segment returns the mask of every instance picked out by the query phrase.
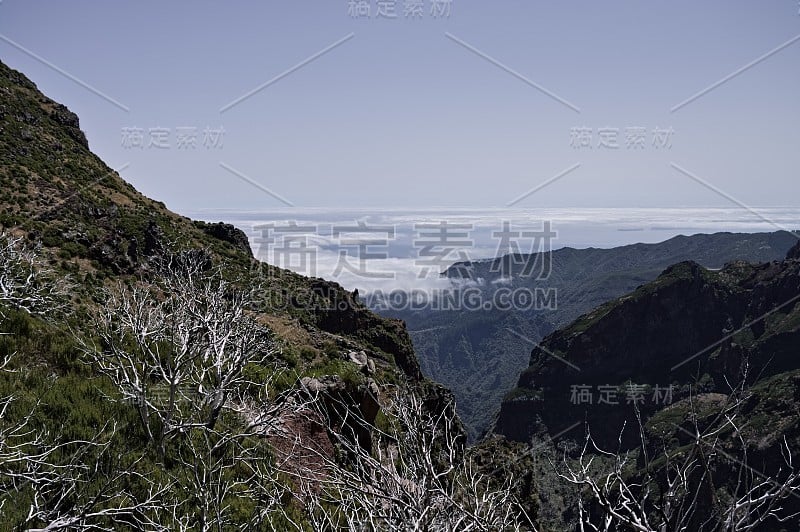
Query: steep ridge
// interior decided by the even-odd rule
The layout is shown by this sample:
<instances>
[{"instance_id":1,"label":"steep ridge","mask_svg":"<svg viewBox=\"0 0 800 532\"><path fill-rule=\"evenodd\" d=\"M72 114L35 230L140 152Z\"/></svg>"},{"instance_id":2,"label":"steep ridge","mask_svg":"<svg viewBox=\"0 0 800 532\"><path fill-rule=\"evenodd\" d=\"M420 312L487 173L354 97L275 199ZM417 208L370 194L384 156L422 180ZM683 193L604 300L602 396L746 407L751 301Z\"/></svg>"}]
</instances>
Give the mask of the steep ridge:
<instances>
[{"instance_id":1,"label":"steep ridge","mask_svg":"<svg viewBox=\"0 0 800 532\"><path fill-rule=\"evenodd\" d=\"M290 352L308 348L320 353L363 349L394 366L414 382L423 378L409 337L400 321L379 317L358 303L351 295L337 284L319 279L308 279L286 270L258 263L253 258L244 233L230 225L193 221L168 210L163 203L145 197L91 152L77 116L62 105L44 96L28 78L0 62L0 188L0 228L39 244L55 266L76 280L75 305L88 304L90 291L112 278L146 275L169 248L207 250L215 261L225 261L227 275L244 283L261 281L265 320L275 327Z\"/></svg>"},{"instance_id":2,"label":"steep ridge","mask_svg":"<svg viewBox=\"0 0 800 532\"><path fill-rule=\"evenodd\" d=\"M740 383L749 386L800 368L797 351L800 346L800 263L794 246L785 260L754 265L743 262L731 263L719 271L708 270L693 262L683 262L667 268L656 280L623 297L603 305L546 337L531 353L530 365L520 376L517 387L505 397L493 431L516 441L527 441L545 435L578 440L587 425L600 448L618 448L620 439L624 448L636 447L639 437L635 405L645 420L659 411L669 411L671 404L689 400L693 394L727 394Z\"/></svg>"}]
</instances>

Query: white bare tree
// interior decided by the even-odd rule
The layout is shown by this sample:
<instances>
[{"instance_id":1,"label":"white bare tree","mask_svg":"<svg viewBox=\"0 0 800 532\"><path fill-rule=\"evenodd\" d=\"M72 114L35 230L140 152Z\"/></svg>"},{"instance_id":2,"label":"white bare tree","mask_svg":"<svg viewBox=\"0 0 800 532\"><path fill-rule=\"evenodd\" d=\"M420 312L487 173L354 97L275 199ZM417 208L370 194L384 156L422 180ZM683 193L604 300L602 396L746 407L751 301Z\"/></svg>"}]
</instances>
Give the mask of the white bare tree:
<instances>
[{"instance_id":1,"label":"white bare tree","mask_svg":"<svg viewBox=\"0 0 800 532\"><path fill-rule=\"evenodd\" d=\"M296 390L289 389L279 393L272 389L273 373L253 391L251 382L244 390L241 385L229 394L225 410L213 429L207 425L196 425L188 428L173 443L171 460L174 466L168 473L174 498L161 520L170 530L217 531L236 529L258 530L275 528L273 523L285 523L302 530L302 520L292 514L287 502L292 496L282 472L289 468L288 464L297 459L297 455L276 456L268 442L268 436L288 436L281 420L308 410L312 398L298 396Z\"/></svg>"},{"instance_id":2,"label":"white bare tree","mask_svg":"<svg viewBox=\"0 0 800 532\"><path fill-rule=\"evenodd\" d=\"M701 423L692 397L690 401L690 419L694 420L692 431L676 426L694 441L687 446L676 450L663 449L660 456L649 457L646 433L639 417L639 427L642 446L638 452L609 452L599 449L588 432L578 459L570 459L565 455L559 476L568 483L580 487L590 502L590 509L582 499L577 499L580 530L606 531L629 530L640 532L705 531L736 531L763 530L786 523L798 524L798 512L786 511L787 504L797 509L800 496L800 474L794 469L791 450L785 438L781 449L785 464L769 476L748 465L747 446L738 421L747 396L743 383L733 391L719 407L717 413ZM739 451L734 455L728 450L730 442L736 442Z\"/></svg>"},{"instance_id":3,"label":"white bare tree","mask_svg":"<svg viewBox=\"0 0 800 532\"><path fill-rule=\"evenodd\" d=\"M41 483L49 479L50 457L56 450L55 446L47 446L48 432L35 427L33 422L34 410L18 419L10 420L10 412L16 398L12 395L0 396L0 493L12 493L26 483ZM61 297L60 287L50 282L51 272L42 267L35 251L27 248L22 238L0 233L0 303L8 307L30 312L43 312ZM0 360L0 373L19 373L11 365L13 353ZM0 500L0 512L8 501L5 497ZM0 310L0 322L5 318Z\"/></svg>"},{"instance_id":4,"label":"white bare tree","mask_svg":"<svg viewBox=\"0 0 800 532\"><path fill-rule=\"evenodd\" d=\"M107 301L96 321L97 343L88 343L79 338L87 361L112 381L124 400L136 406L144 432L151 443L163 454L166 441L175 435L202 426L213 429L223 409L232 406L231 397L247 385L257 385L247 381L244 371L247 364L274 364L277 351L269 330L247 312L248 296L223 279L219 270L204 271L201 260L189 256L181 261L172 261L172 267L156 282L139 282L131 287L121 286L106 292Z\"/></svg>"},{"instance_id":5,"label":"white bare tree","mask_svg":"<svg viewBox=\"0 0 800 532\"><path fill-rule=\"evenodd\" d=\"M35 425L36 407L13 419L11 413L16 397L9 395L0 398L0 516L9 502L14 506L30 501L27 513L16 526L29 530L116 530L115 523L125 523L130 526L155 530L160 529L150 516L160 504L160 490L144 476L130 470L109 472L100 467L101 457L108 452L109 442L116 429L113 425L105 426L93 439L85 441L65 440L50 428ZM64 296L68 285L39 259L35 248L28 248L22 238L0 233L0 301L3 305L33 314L46 315L64 308L67 302ZM0 373L23 373L23 368L12 369L10 355L0 361ZM127 488L132 479L140 486L135 494Z\"/></svg>"},{"instance_id":6,"label":"white bare tree","mask_svg":"<svg viewBox=\"0 0 800 532\"><path fill-rule=\"evenodd\" d=\"M464 454L464 442L451 405L433 413L416 394L407 392L394 394L384 413L388 425L382 430L368 424L351 409L346 410L348 418L329 424L328 431L339 450L339 460L317 452L325 465L323 470L300 471L295 465L286 471L287 475L300 479L299 497L315 530L406 530L491 531L532 530L533 526L509 489L513 479L507 479L504 486L495 487ZM362 427L373 433L373 450L369 450L361 444L358 435ZM314 403L324 418L329 419L330 397L321 397ZM315 451L306 445L305 452Z\"/></svg>"},{"instance_id":7,"label":"white bare tree","mask_svg":"<svg viewBox=\"0 0 800 532\"><path fill-rule=\"evenodd\" d=\"M38 248L27 245L24 238L0 232L0 303L31 313L52 313L66 306L65 296L69 287L65 278L59 278L52 269L39 259Z\"/></svg>"},{"instance_id":8,"label":"white bare tree","mask_svg":"<svg viewBox=\"0 0 800 532\"><path fill-rule=\"evenodd\" d=\"M147 475L145 461L122 462L122 456L110 456L116 428L111 422L89 441L60 441L57 435L33 427L33 414L13 424L3 424L14 398L0 400L0 481L7 492L27 493L30 504L23 526L32 530L112 530L119 527L153 530L211 530L280 528L313 529L527 530L521 511L506 486L493 486L464 456L464 444L452 404L432 412L416 394L406 389L386 402L382 430L365 421L358 407L324 394L295 389L276 396L268 382L250 382L247 366L275 366L277 349L269 331L248 312L249 296L229 283L200 256L190 254L166 261L167 267L157 280L123 284L105 292L105 306L97 312L93 340L77 337L86 361L109 379L123 400L137 410L141 428L163 467ZM269 453L266 438L278 434L287 439L296 436L285 425L285 419L317 415L338 452L330 454L297 439L297 452L316 460L297 460L298 453ZM3 280L6 294L25 294L14 301L5 295L3 301L32 312L45 308L50 292L33 277L24 281ZM7 252L14 269L34 259ZM250 513L241 527L243 510ZM364 445L365 433L372 444Z\"/></svg>"},{"instance_id":9,"label":"white bare tree","mask_svg":"<svg viewBox=\"0 0 800 532\"><path fill-rule=\"evenodd\" d=\"M116 427L110 424L105 427L91 441L71 441L59 444L47 450L52 454L57 450L59 455L66 455L66 459L47 461L30 480L31 501L24 525L27 530L44 532L73 530L111 532L124 527L137 530L169 530L158 521L159 514L167 505L165 495L173 487L168 483L158 483L139 470L140 458L122 467L122 456L109 457L110 442L116 431Z\"/></svg>"},{"instance_id":10,"label":"white bare tree","mask_svg":"<svg viewBox=\"0 0 800 532\"><path fill-rule=\"evenodd\" d=\"M170 515L163 514L161 522L168 525L169 530L189 530L207 532L240 529L266 529L265 523L271 523L275 517L289 516L283 500L288 491L264 439L252 433L243 438L241 430L214 430L203 427L191 430L175 453L175 465L170 472L173 500L168 506Z\"/></svg>"}]
</instances>

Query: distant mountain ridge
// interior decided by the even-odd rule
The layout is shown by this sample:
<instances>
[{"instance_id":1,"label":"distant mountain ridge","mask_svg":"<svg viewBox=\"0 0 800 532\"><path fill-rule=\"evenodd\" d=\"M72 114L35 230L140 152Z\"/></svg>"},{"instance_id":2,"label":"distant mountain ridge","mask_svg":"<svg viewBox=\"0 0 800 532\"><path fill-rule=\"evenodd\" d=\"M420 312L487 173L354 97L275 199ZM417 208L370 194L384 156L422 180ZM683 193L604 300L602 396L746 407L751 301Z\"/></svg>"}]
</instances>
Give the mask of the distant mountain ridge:
<instances>
[{"instance_id":1,"label":"distant mountain ridge","mask_svg":"<svg viewBox=\"0 0 800 532\"><path fill-rule=\"evenodd\" d=\"M651 267L666 263L664 267L686 260L693 260L715 270L734 260L734 255L748 255L753 257L752 262L766 262L783 258L790 247L798 240L786 230L762 233L735 233L731 232L701 233L690 235L678 235L659 243L637 243L609 248L582 248L564 247L552 251L552 276L565 276L564 268L587 268L591 266L608 271L624 271L632 268ZM507 255L495 258L454 263L442 275L452 278L467 276L491 281L496 280L505 272L511 271L513 277L515 265L523 264L530 260L531 254ZM576 277L572 270L568 270L570 277ZM676 258L681 260L669 262Z\"/></svg>"},{"instance_id":2,"label":"distant mountain ridge","mask_svg":"<svg viewBox=\"0 0 800 532\"><path fill-rule=\"evenodd\" d=\"M533 255L508 255L492 259L455 263L442 274L454 280L466 278L473 280L489 301L496 290L532 289L555 290L557 301L556 309L490 310L404 310L383 313L406 321L424 373L453 390L458 400L459 412L474 442L491 426L503 396L513 387L521 371L527 367L531 345L581 315L606 302L621 296L654 279L668 266L691 259L708 268L718 269L733 261L765 262L782 259L797 240L790 232L778 231L769 233L723 233L677 236L660 243L650 244L641 243L607 249L591 248L584 249L564 248L553 251L550 256L550 276L543 280L521 275L522 266L544 258Z\"/></svg>"}]
</instances>

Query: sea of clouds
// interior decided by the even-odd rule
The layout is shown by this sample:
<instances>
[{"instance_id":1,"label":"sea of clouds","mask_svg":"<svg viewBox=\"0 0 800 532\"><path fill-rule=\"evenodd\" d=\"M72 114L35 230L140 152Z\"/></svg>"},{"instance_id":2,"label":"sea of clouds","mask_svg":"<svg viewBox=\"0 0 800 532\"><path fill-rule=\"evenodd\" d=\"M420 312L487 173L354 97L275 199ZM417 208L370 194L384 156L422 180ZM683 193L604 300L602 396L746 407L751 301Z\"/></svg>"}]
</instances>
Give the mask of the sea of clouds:
<instances>
[{"instance_id":1,"label":"sea of clouds","mask_svg":"<svg viewBox=\"0 0 800 532\"><path fill-rule=\"evenodd\" d=\"M515 239L522 253L567 247L580 248L594 247L607 248L640 242L655 243L680 235L721 232L765 232L800 229L800 208L769 208L749 210L738 208L638 208L444 209L376 209L282 208L262 211L205 210L189 213L193 218L230 223L246 232L254 253L260 260L291 269L299 273L335 281L349 290L358 289L363 295L378 290L386 292L396 290L415 291L448 289L454 282L438 275L449 265L457 261L488 259L508 253L498 234L504 231L542 233L548 228L556 235L551 238L541 238L537 244L532 237ZM458 245L443 244L429 234L438 232L432 228L443 223ZM429 253L438 254L437 258L426 258L420 254L427 244ZM300 229L285 230L295 225ZM352 230L359 227L370 231Z\"/></svg>"}]
</instances>

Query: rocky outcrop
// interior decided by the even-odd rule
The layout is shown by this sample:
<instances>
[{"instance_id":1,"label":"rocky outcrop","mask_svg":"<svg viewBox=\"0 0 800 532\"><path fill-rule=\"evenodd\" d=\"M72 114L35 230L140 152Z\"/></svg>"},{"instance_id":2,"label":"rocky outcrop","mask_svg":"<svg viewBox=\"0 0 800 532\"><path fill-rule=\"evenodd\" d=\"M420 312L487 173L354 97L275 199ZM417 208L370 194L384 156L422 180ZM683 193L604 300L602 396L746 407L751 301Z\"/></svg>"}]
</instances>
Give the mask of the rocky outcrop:
<instances>
[{"instance_id":1,"label":"rocky outcrop","mask_svg":"<svg viewBox=\"0 0 800 532\"><path fill-rule=\"evenodd\" d=\"M195 226L201 229L205 233L224 242L231 244L235 248L253 258L253 254L248 239L245 233L231 224L221 222L213 223L208 223L201 221L194 221Z\"/></svg>"},{"instance_id":2,"label":"rocky outcrop","mask_svg":"<svg viewBox=\"0 0 800 532\"><path fill-rule=\"evenodd\" d=\"M330 464L334 462L336 458L335 449L326 429L326 421L320 413L307 408L294 408L290 406L281 411L269 431L264 435L271 446L278 460L284 464L287 472L298 486L302 480L309 480L308 476L312 475L315 480L322 481L328 476Z\"/></svg>"},{"instance_id":3,"label":"rocky outcrop","mask_svg":"<svg viewBox=\"0 0 800 532\"><path fill-rule=\"evenodd\" d=\"M317 299L315 311L315 325L321 329L328 332L352 336L394 357L394 361L413 381L420 381L423 377L414 349L405 327L405 323L401 320L379 317L356 300L352 293L345 290L336 283L319 279L311 279L311 289Z\"/></svg>"},{"instance_id":4,"label":"rocky outcrop","mask_svg":"<svg viewBox=\"0 0 800 532\"><path fill-rule=\"evenodd\" d=\"M375 373L376 369L375 362L363 351L350 351L347 355L348 360L353 363L356 364L361 372L367 375L371 375Z\"/></svg>"},{"instance_id":5,"label":"rocky outcrop","mask_svg":"<svg viewBox=\"0 0 800 532\"><path fill-rule=\"evenodd\" d=\"M374 380L368 379L364 383L355 385L347 382L339 375L327 375L320 377L304 377L300 380L299 389L309 398L317 398L322 401L325 418L336 427L340 433L353 435L361 447L369 452L372 448L372 437L371 428L380 410L380 389ZM358 412L358 417L351 416L350 412Z\"/></svg>"},{"instance_id":6,"label":"rocky outcrop","mask_svg":"<svg viewBox=\"0 0 800 532\"><path fill-rule=\"evenodd\" d=\"M84 133L80 128L79 117L62 104L56 104L50 114L50 118L67 132L69 136L85 148L89 149L88 141Z\"/></svg>"},{"instance_id":7,"label":"rocky outcrop","mask_svg":"<svg viewBox=\"0 0 800 532\"><path fill-rule=\"evenodd\" d=\"M144 254L150 256L163 253L166 249L166 245L164 233L160 226L155 221L149 221L144 233Z\"/></svg>"}]
</instances>

